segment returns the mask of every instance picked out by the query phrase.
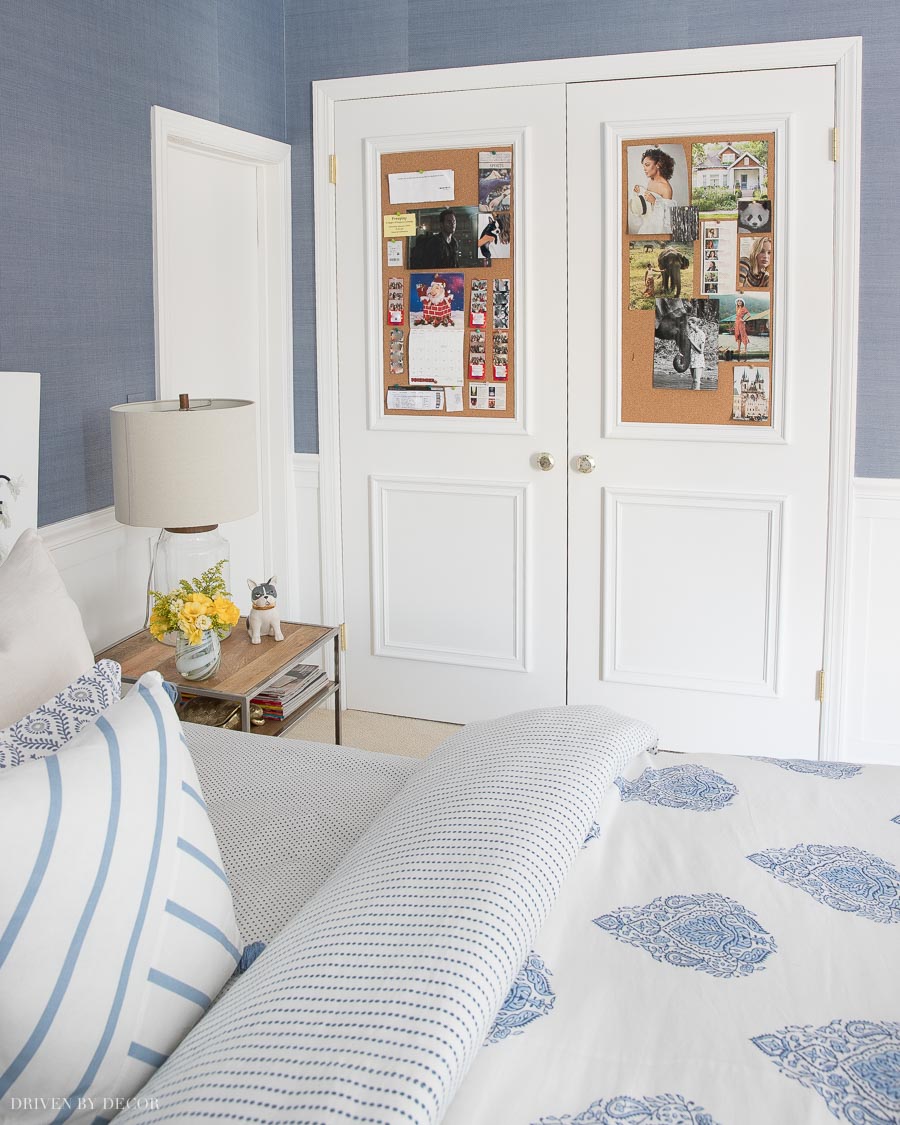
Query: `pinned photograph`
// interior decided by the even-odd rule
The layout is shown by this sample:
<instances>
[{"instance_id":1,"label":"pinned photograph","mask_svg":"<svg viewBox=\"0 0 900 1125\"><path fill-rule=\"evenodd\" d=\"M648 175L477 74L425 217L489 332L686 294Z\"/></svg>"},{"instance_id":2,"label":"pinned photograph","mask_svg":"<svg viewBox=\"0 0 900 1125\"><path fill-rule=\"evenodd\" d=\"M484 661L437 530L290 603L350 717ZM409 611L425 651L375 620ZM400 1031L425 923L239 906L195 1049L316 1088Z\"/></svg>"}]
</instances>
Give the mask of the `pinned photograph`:
<instances>
[{"instance_id":1,"label":"pinned photograph","mask_svg":"<svg viewBox=\"0 0 900 1125\"><path fill-rule=\"evenodd\" d=\"M653 388L696 390L715 390L718 386L718 368L717 341L719 329L719 301L708 299L660 299L656 301L653 379Z\"/></svg>"},{"instance_id":2,"label":"pinned photograph","mask_svg":"<svg viewBox=\"0 0 900 1125\"><path fill-rule=\"evenodd\" d=\"M735 366L734 371L734 391L732 419L736 421L748 421L757 422L769 420L769 367Z\"/></svg>"},{"instance_id":3,"label":"pinned photograph","mask_svg":"<svg viewBox=\"0 0 900 1125\"><path fill-rule=\"evenodd\" d=\"M469 343L469 379L485 379L486 371L486 362L485 353L486 341L485 332L480 330L470 332Z\"/></svg>"},{"instance_id":4,"label":"pinned photograph","mask_svg":"<svg viewBox=\"0 0 900 1125\"><path fill-rule=\"evenodd\" d=\"M770 288L773 265L773 243L770 235L761 235L756 238L744 237L740 238L740 251L738 284L740 288Z\"/></svg>"},{"instance_id":5,"label":"pinned photograph","mask_svg":"<svg viewBox=\"0 0 900 1125\"><path fill-rule=\"evenodd\" d=\"M488 282L484 279L474 279L471 283L470 312L469 322L471 327L480 328L485 326L487 317Z\"/></svg>"},{"instance_id":6,"label":"pinned photograph","mask_svg":"<svg viewBox=\"0 0 900 1125\"><path fill-rule=\"evenodd\" d=\"M692 298L693 294L693 264L694 248L692 243L677 243L673 241L634 241L629 244L629 309L653 310L657 298L670 296Z\"/></svg>"},{"instance_id":7,"label":"pinned photograph","mask_svg":"<svg viewBox=\"0 0 900 1125\"><path fill-rule=\"evenodd\" d=\"M718 355L721 360L739 362L743 360L768 360L770 356L770 298L768 294L752 294L746 291L742 293L723 294L719 296L720 319L718 342Z\"/></svg>"},{"instance_id":8,"label":"pinned photograph","mask_svg":"<svg viewBox=\"0 0 900 1125\"><path fill-rule=\"evenodd\" d=\"M718 217L735 218L740 200L751 201L765 198L768 188L768 141L736 140L727 142L696 143L692 145L692 188L691 201L699 210L703 219Z\"/></svg>"},{"instance_id":9,"label":"pinned photograph","mask_svg":"<svg viewBox=\"0 0 900 1125\"><path fill-rule=\"evenodd\" d=\"M404 278L390 277L388 283L388 308L387 324L394 326L404 325L405 318Z\"/></svg>"},{"instance_id":10,"label":"pinned photograph","mask_svg":"<svg viewBox=\"0 0 900 1125\"><path fill-rule=\"evenodd\" d=\"M749 200L743 199L738 202L738 228L742 231L747 231L755 234L768 233L772 231L773 203L769 199Z\"/></svg>"},{"instance_id":11,"label":"pinned photograph","mask_svg":"<svg viewBox=\"0 0 900 1125\"><path fill-rule=\"evenodd\" d=\"M453 208L419 210L415 212L416 233L409 241L409 269L447 269L475 267L480 261L478 251L478 209L474 207L451 207Z\"/></svg>"},{"instance_id":12,"label":"pinned photograph","mask_svg":"<svg viewBox=\"0 0 900 1125\"><path fill-rule=\"evenodd\" d=\"M701 278L701 294L717 293L721 276L724 285L730 288L736 275L737 263L737 224L735 218L731 220L703 222L701 226L701 239L704 246L703 271Z\"/></svg>"},{"instance_id":13,"label":"pinned photograph","mask_svg":"<svg viewBox=\"0 0 900 1125\"><path fill-rule=\"evenodd\" d=\"M412 273L410 277L410 303L411 323L413 327L426 326L440 328L461 327L464 302L464 275L460 273Z\"/></svg>"},{"instance_id":14,"label":"pinned photograph","mask_svg":"<svg viewBox=\"0 0 900 1125\"><path fill-rule=\"evenodd\" d=\"M688 197L688 172L684 145L678 144L652 144L645 146L626 146L627 182L625 205L627 212L627 228L629 235L642 235L672 234L673 211L677 207L685 207L691 202Z\"/></svg>"},{"instance_id":15,"label":"pinned photograph","mask_svg":"<svg viewBox=\"0 0 900 1125\"><path fill-rule=\"evenodd\" d=\"M479 254L486 264L490 265L493 258L510 258L511 230L511 212L480 213L478 225L478 248Z\"/></svg>"},{"instance_id":16,"label":"pinned photograph","mask_svg":"<svg viewBox=\"0 0 900 1125\"><path fill-rule=\"evenodd\" d=\"M396 328L391 330L390 335L390 345L389 350L390 372L393 375L403 375L405 370L404 351L404 334L402 330Z\"/></svg>"},{"instance_id":17,"label":"pinned photograph","mask_svg":"<svg viewBox=\"0 0 900 1125\"><path fill-rule=\"evenodd\" d=\"M699 209L695 206L674 206L672 210L671 232L674 241L693 243L698 238L699 230Z\"/></svg>"},{"instance_id":18,"label":"pinned photograph","mask_svg":"<svg viewBox=\"0 0 900 1125\"><path fill-rule=\"evenodd\" d=\"M510 281L506 279L496 279L493 283L493 329L509 329L510 294Z\"/></svg>"},{"instance_id":19,"label":"pinned photograph","mask_svg":"<svg viewBox=\"0 0 900 1125\"><path fill-rule=\"evenodd\" d=\"M512 152L479 151L479 209L483 212L510 211L512 195Z\"/></svg>"}]
</instances>

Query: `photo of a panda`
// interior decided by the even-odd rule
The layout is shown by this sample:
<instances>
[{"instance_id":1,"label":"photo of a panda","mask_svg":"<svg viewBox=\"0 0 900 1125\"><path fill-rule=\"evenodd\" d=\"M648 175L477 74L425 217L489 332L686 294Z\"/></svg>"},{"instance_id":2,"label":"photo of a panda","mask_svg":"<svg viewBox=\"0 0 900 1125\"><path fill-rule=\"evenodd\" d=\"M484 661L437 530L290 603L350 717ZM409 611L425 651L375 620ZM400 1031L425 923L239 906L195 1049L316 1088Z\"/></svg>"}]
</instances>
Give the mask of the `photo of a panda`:
<instances>
[{"instance_id":1,"label":"photo of a panda","mask_svg":"<svg viewBox=\"0 0 900 1125\"><path fill-rule=\"evenodd\" d=\"M767 199L759 200L739 200L738 205L738 228L755 234L770 233L772 229L773 211L773 202Z\"/></svg>"}]
</instances>

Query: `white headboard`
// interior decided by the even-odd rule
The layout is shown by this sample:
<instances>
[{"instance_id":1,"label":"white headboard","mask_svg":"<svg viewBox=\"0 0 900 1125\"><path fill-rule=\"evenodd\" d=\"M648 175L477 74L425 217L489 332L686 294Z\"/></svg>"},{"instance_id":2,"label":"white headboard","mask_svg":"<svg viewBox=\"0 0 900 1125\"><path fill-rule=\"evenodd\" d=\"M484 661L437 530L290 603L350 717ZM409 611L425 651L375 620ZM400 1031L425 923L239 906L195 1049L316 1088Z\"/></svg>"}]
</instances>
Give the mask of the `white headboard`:
<instances>
[{"instance_id":1,"label":"white headboard","mask_svg":"<svg viewBox=\"0 0 900 1125\"><path fill-rule=\"evenodd\" d=\"M0 372L0 562L23 530L37 527L39 423L40 405L40 377L39 373Z\"/></svg>"}]
</instances>

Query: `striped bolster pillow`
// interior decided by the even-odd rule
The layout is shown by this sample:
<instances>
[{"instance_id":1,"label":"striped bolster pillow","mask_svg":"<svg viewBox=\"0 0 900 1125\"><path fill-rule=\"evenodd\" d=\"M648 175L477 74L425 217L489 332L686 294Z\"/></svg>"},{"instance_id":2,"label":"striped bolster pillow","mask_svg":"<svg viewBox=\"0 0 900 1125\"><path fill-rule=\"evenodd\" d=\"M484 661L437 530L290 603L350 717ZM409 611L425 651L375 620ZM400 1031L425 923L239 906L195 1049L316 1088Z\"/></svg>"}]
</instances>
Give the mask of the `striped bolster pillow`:
<instances>
[{"instance_id":1,"label":"striped bolster pillow","mask_svg":"<svg viewBox=\"0 0 900 1125\"><path fill-rule=\"evenodd\" d=\"M234 970L241 953L231 894L180 723L158 673L145 674L133 690L53 756L23 763L0 780L0 1066L0 1119L26 1123L109 1120L142 1086L204 1012Z\"/></svg>"}]
</instances>

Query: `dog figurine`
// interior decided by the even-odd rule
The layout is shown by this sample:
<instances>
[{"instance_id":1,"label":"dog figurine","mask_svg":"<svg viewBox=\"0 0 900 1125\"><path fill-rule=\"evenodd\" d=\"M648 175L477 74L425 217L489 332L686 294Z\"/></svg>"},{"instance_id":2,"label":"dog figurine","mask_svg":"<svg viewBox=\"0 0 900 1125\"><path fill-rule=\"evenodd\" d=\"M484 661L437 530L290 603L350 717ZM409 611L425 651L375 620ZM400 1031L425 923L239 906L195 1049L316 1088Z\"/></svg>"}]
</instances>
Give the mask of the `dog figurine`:
<instances>
[{"instance_id":1,"label":"dog figurine","mask_svg":"<svg viewBox=\"0 0 900 1125\"><path fill-rule=\"evenodd\" d=\"M276 641L283 641L284 637L280 627L280 618L277 606L277 593L274 584L278 579L274 575L261 584L252 579L246 580L251 591L252 606L247 619L247 626L252 644L259 644L261 637L271 634Z\"/></svg>"}]
</instances>

